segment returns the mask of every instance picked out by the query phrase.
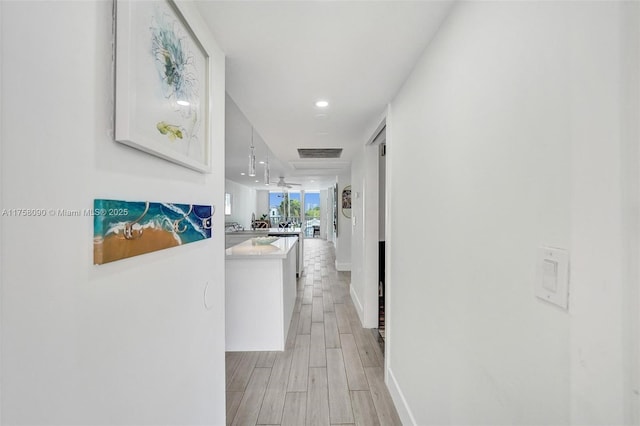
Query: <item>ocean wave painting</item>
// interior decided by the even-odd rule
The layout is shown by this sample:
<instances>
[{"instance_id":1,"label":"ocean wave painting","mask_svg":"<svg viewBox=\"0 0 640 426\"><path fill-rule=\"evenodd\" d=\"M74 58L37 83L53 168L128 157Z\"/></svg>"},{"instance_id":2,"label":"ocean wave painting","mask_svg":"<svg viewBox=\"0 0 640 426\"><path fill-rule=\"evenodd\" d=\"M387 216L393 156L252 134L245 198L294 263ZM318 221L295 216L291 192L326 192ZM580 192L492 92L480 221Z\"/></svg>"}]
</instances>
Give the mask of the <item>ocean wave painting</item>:
<instances>
[{"instance_id":1,"label":"ocean wave painting","mask_svg":"<svg viewBox=\"0 0 640 426\"><path fill-rule=\"evenodd\" d=\"M165 100L163 114L159 115L154 128L161 134L167 137L173 149L202 160L204 154L203 145L199 138L204 136L201 132L201 104L199 96L203 89L202 83L205 66L198 52L199 48L185 27L176 16L175 10L168 4L154 3L152 18L150 26L150 53L157 71L159 88Z\"/></svg>"},{"instance_id":2,"label":"ocean wave painting","mask_svg":"<svg viewBox=\"0 0 640 426\"><path fill-rule=\"evenodd\" d=\"M115 200L95 199L92 213L94 217L94 264L102 264L126 258L211 238L212 234L212 216L215 209L210 205L183 204L152 202L135 202Z\"/></svg>"},{"instance_id":3,"label":"ocean wave painting","mask_svg":"<svg viewBox=\"0 0 640 426\"><path fill-rule=\"evenodd\" d=\"M212 64L206 37L201 40L198 34L205 35L199 25L192 27L187 17L182 13L183 5L173 0L136 1L130 0L116 0L115 123L115 140L154 155L204 173L211 173L212 116L210 108L213 84Z\"/></svg>"}]
</instances>

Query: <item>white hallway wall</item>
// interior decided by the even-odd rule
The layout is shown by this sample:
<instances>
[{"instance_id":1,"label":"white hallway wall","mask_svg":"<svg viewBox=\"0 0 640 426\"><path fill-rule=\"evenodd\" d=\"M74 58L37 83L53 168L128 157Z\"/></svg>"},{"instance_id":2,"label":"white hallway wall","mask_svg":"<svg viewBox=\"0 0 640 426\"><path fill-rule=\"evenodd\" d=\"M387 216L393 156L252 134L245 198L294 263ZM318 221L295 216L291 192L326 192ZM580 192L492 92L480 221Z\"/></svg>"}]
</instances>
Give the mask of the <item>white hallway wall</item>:
<instances>
[{"instance_id":1,"label":"white hallway wall","mask_svg":"<svg viewBox=\"0 0 640 426\"><path fill-rule=\"evenodd\" d=\"M332 210L330 207L328 199L328 190L320 190L320 197L319 195L320 203L320 237L328 241L332 241L332 233L328 233L327 231L329 228L329 218L332 217Z\"/></svg>"},{"instance_id":2,"label":"white hallway wall","mask_svg":"<svg viewBox=\"0 0 640 426\"><path fill-rule=\"evenodd\" d=\"M201 174L113 142L112 3L107 1L55 2L1 1L2 105L2 203L4 208L56 208L79 209L91 207L94 198L207 203L220 207L214 217L213 239L99 266L92 265L92 217L2 217L2 405L2 424L139 424L224 424L224 235L223 231L224 155L224 80L217 81L213 88L214 151L212 175ZM213 67L217 76L224 76L224 57L216 47ZM204 288L209 283L208 300L212 310L204 310Z\"/></svg>"},{"instance_id":3,"label":"white hallway wall","mask_svg":"<svg viewBox=\"0 0 640 426\"><path fill-rule=\"evenodd\" d=\"M388 302L388 381L405 424L626 424L638 422L638 214L638 99L639 91L638 4L611 2L462 2L457 5L391 105L388 123ZM569 249L571 260L571 294L568 313L535 298L536 248L543 244ZM420 219L419 233L410 225Z\"/></svg>"}]
</instances>

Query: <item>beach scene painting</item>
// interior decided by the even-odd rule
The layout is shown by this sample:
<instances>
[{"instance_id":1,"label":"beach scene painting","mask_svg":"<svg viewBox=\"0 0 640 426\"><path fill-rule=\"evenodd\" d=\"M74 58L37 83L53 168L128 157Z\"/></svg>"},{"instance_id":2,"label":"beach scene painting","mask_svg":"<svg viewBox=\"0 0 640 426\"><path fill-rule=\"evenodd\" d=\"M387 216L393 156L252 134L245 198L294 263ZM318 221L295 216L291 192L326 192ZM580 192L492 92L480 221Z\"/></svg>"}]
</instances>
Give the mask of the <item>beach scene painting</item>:
<instances>
[{"instance_id":1,"label":"beach scene painting","mask_svg":"<svg viewBox=\"0 0 640 426\"><path fill-rule=\"evenodd\" d=\"M94 238L93 242L94 264L98 265L139 255L212 238L212 218L215 208L210 205L184 204L153 202L138 202L102 199L95 199L92 214L94 218Z\"/></svg>"}]
</instances>

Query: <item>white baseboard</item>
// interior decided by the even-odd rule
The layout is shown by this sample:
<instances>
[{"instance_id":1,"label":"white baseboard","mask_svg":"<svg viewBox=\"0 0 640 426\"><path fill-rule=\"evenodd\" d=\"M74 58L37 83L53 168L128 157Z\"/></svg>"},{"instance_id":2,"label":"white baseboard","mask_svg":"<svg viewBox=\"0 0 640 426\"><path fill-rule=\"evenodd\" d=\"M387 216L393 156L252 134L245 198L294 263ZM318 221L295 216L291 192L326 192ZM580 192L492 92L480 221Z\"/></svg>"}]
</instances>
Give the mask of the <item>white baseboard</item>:
<instances>
[{"instance_id":1,"label":"white baseboard","mask_svg":"<svg viewBox=\"0 0 640 426\"><path fill-rule=\"evenodd\" d=\"M387 386L402 423L404 425L417 425L415 419L399 386L391 369L388 367L388 381Z\"/></svg>"},{"instance_id":2,"label":"white baseboard","mask_svg":"<svg viewBox=\"0 0 640 426\"><path fill-rule=\"evenodd\" d=\"M351 271L351 264L349 261L348 263L344 262L340 263L336 260L335 265L337 271Z\"/></svg>"},{"instance_id":3,"label":"white baseboard","mask_svg":"<svg viewBox=\"0 0 640 426\"><path fill-rule=\"evenodd\" d=\"M354 290L353 286L350 286L350 295L355 308L356 308L357 313L360 320L361 324L363 323L363 319L364 311L363 306L360 301L355 291Z\"/></svg>"}]
</instances>

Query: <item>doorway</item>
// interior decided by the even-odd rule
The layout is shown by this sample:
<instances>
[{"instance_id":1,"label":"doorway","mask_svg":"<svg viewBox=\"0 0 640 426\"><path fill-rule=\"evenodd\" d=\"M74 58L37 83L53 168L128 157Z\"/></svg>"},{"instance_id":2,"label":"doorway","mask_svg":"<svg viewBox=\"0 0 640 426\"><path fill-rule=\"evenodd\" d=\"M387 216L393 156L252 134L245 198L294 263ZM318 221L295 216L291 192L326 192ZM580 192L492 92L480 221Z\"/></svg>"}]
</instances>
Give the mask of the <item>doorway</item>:
<instances>
[{"instance_id":1,"label":"doorway","mask_svg":"<svg viewBox=\"0 0 640 426\"><path fill-rule=\"evenodd\" d=\"M378 329L380 338L383 345L385 338L385 295L386 255L386 240L385 236L386 218L386 145L385 129L382 130L382 138L379 144L379 159L378 163L379 173L379 194L378 217L379 221L378 234L378 314Z\"/></svg>"}]
</instances>

